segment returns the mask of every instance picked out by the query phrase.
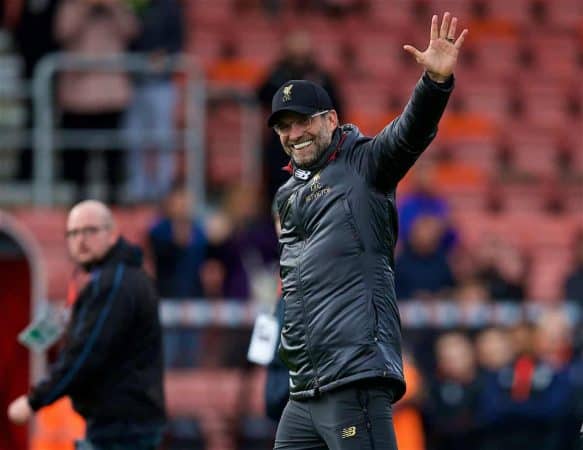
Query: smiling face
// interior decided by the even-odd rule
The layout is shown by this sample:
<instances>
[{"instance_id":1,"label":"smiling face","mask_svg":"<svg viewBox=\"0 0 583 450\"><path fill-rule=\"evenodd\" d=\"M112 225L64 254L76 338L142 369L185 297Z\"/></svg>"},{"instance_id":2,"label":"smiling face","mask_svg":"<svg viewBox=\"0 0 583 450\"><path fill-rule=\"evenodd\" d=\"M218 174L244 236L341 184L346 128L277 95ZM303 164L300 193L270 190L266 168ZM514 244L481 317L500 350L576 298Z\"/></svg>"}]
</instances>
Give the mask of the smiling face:
<instances>
[{"instance_id":1,"label":"smiling face","mask_svg":"<svg viewBox=\"0 0 583 450\"><path fill-rule=\"evenodd\" d=\"M289 131L285 134L280 134L280 140L283 148L287 155L291 157L295 165L301 168L307 168L319 159L331 143L333 133L338 125L338 118L335 110L331 110L326 113L314 117L306 121L306 116L290 111L283 112L279 118L278 123L289 125Z\"/></svg>"}]
</instances>

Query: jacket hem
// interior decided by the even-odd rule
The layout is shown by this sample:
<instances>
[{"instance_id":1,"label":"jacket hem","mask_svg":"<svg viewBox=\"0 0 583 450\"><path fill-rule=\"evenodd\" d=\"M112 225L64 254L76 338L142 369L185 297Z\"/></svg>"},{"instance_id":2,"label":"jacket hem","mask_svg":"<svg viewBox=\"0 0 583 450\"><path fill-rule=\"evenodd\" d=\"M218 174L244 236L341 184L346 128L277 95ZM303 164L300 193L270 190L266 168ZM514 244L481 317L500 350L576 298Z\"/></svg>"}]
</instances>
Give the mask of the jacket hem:
<instances>
[{"instance_id":1,"label":"jacket hem","mask_svg":"<svg viewBox=\"0 0 583 450\"><path fill-rule=\"evenodd\" d=\"M351 383L358 381L372 378L385 379L388 381L394 381L393 403L399 400L404 395L406 387L404 379L394 374L390 374L383 370L379 370L377 369L364 372L337 380L320 387L318 390L314 389L309 389L296 392L290 392L290 398L294 400L305 400L317 397L320 394L328 392Z\"/></svg>"}]
</instances>

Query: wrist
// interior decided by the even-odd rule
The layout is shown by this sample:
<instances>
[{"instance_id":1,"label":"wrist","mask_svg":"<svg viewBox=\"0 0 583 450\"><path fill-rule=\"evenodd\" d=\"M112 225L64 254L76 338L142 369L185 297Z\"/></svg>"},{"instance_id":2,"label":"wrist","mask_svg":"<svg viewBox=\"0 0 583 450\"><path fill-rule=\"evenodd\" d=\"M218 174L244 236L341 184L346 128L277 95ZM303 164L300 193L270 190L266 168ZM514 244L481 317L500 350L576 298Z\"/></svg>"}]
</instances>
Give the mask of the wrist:
<instances>
[{"instance_id":1,"label":"wrist","mask_svg":"<svg viewBox=\"0 0 583 450\"><path fill-rule=\"evenodd\" d=\"M441 75L433 72L427 71L426 72L428 77L433 81L437 83L444 83L448 81L450 79L451 75Z\"/></svg>"}]
</instances>

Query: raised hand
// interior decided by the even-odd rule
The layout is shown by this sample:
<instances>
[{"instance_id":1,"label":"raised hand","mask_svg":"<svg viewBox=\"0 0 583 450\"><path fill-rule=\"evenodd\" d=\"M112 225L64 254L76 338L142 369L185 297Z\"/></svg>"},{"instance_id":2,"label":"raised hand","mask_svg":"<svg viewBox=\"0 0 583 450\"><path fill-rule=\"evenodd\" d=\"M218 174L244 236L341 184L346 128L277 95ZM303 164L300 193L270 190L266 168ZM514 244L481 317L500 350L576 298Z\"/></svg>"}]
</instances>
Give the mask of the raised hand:
<instances>
[{"instance_id":1,"label":"raised hand","mask_svg":"<svg viewBox=\"0 0 583 450\"><path fill-rule=\"evenodd\" d=\"M404 45L403 48L414 56L419 64L423 65L427 73L431 79L437 82L442 82L448 79L453 72L457 61L459 51L462 46L468 32L465 28L456 40L457 17L452 17L449 12L445 12L441 25L438 30L438 15L433 15L431 23L430 41L426 50L422 52L416 48L410 45Z\"/></svg>"},{"instance_id":2,"label":"raised hand","mask_svg":"<svg viewBox=\"0 0 583 450\"><path fill-rule=\"evenodd\" d=\"M18 424L23 424L27 422L34 413L29 405L27 396L23 395L13 401L9 406L7 413L9 418L13 423Z\"/></svg>"}]
</instances>

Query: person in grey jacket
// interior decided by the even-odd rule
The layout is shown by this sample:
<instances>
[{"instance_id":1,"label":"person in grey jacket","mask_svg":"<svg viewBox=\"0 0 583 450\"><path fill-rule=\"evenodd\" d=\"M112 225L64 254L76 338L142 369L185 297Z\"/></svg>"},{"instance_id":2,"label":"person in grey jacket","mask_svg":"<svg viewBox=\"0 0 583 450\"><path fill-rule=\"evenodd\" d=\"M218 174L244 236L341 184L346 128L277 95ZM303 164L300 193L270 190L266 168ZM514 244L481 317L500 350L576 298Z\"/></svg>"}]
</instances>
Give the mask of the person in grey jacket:
<instances>
[{"instance_id":1,"label":"person in grey jacket","mask_svg":"<svg viewBox=\"0 0 583 450\"><path fill-rule=\"evenodd\" d=\"M280 273L283 287L284 317L279 354L290 371L290 400L285 408L276 434L275 449L397 449L390 408L405 392L402 364L400 319L395 297L393 253L397 237L397 214L395 204L395 191L397 184L433 139L454 84L453 73L467 30L456 36L457 19L446 12L439 27L437 15L432 17L429 47L423 52L409 45L403 46L425 69L403 113L373 138L363 136L354 125L340 125L334 106L325 90L308 80L293 80L285 83L274 96L268 124L279 136L284 149L291 159L288 169L292 175L276 194L276 205L281 220L280 251Z\"/></svg>"}]
</instances>

